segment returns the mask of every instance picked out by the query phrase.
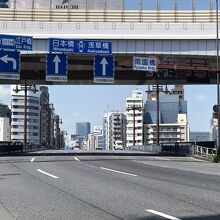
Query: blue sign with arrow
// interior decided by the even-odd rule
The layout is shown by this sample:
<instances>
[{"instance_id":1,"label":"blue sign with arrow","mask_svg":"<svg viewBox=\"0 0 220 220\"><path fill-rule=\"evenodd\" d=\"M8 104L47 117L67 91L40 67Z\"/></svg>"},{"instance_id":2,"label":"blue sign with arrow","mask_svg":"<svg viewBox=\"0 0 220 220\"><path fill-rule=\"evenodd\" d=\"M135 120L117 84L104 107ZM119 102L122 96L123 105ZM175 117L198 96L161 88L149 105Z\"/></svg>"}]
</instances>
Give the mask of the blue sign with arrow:
<instances>
[{"instance_id":1,"label":"blue sign with arrow","mask_svg":"<svg viewBox=\"0 0 220 220\"><path fill-rule=\"evenodd\" d=\"M115 61L114 57L110 56L96 56L94 59L94 82L97 83L114 83L114 79L115 65Z\"/></svg>"},{"instance_id":2,"label":"blue sign with arrow","mask_svg":"<svg viewBox=\"0 0 220 220\"><path fill-rule=\"evenodd\" d=\"M26 36L8 35L6 35L0 34L0 49L15 50L22 50L31 51L32 49L32 41L33 41L32 37Z\"/></svg>"},{"instance_id":3,"label":"blue sign with arrow","mask_svg":"<svg viewBox=\"0 0 220 220\"><path fill-rule=\"evenodd\" d=\"M67 81L68 65L68 58L66 54L47 54L46 74L46 80L49 81Z\"/></svg>"},{"instance_id":4,"label":"blue sign with arrow","mask_svg":"<svg viewBox=\"0 0 220 220\"><path fill-rule=\"evenodd\" d=\"M83 54L90 54L111 55L112 53L112 43L109 41L89 40L66 39L65 39L51 38L49 40L49 51L52 52L72 53Z\"/></svg>"},{"instance_id":5,"label":"blue sign with arrow","mask_svg":"<svg viewBox=\"0 0 220 220\"><path fill-rule=\"evenodd\" d=\"M14 51L0 51L0 79L12 79L19 80L20 78L20 52Z\"/></svg>"}]
</instances>

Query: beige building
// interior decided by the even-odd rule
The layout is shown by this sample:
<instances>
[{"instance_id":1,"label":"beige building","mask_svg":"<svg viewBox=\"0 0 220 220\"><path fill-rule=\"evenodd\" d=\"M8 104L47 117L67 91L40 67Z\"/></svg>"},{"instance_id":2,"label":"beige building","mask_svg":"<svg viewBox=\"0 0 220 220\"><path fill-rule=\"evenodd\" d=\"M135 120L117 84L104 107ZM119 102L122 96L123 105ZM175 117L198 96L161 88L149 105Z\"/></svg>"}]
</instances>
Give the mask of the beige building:
<instances>
[{"instance_id":1,"label":"beige building","mask_svg":"<svg viewBox=\"0 0 220 220\"><path fill-rule=\"evenodd\" d=\"M10 119L5 117L0 117L0 141L10 141Z\"/></svg>"}]
</instances>

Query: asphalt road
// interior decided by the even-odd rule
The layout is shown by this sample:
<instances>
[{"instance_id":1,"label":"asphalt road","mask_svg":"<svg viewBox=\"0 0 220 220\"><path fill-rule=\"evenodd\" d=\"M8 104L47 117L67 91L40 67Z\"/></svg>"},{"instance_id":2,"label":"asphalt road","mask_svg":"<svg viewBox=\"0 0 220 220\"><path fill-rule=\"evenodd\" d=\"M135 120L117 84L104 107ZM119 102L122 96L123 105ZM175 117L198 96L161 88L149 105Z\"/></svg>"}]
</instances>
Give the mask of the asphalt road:
<instances>
[{"instance_id":1,"label":"asphalt road","mask_svg":"<svg viewBox=\"0 0 220 220\"><path fill-rule=\"evenodd\" d=\"M61 157L42 157L0 157L0 220L26 219L39 220L51 219L56 220L71 219L82 220L86 219L91 220L125 219L132 220L164 220L168 219L175 220L220 220L220 164L215 164L190 158L160 157L147 157L93 156L81 156L75 157L71 156Z\"/></svg>"}]
</instances>

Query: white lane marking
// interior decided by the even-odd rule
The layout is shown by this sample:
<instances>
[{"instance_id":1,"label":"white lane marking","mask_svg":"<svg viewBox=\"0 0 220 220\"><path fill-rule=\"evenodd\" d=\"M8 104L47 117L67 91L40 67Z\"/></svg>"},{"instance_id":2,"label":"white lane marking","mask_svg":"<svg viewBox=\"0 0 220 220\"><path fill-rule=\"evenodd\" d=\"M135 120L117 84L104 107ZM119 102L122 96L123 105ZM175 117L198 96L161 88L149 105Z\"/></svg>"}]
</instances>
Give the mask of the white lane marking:
<instances>
[{"instance_id":1,"label":"white lane marking","mask_svg":"<svg viewBox=\"0 0 220 220\"><path fill-rule=\"evenodd\" d=\"M100 169L101 169L113 172L122 174L132 176L137 177L138 175L130 173L128 173L124 172L111 169L103 167L100 167Z\"/></svg>"},{"instance_id":2,"label":"white lane marking","mask_svg":"<svg viewBox=\"0 0 220 220\"><path fill-rule=\"evenodd\" d=\"M173 220L182 220L180 219L175 217L165 214L164 213L149 209L150 210L144 210L146 211L154 214L168 219Z\"/></svg>"},{"instance_id":3,"label":"white lane marking","mask_svg":"<svg viewBox=\"0 0 220 220\"><path fill-rule=\"evenodd\" d=\"M34 156L31 160L31 162L34 162L35 158Z\"/></svg>"},{"instance_id":4,"label":"white lane marking","mask_svg":"<svg viewBox=\"0 0 220 220\"><path fill-rule=\"evenodd\" d=\"M39 169L37 169L37 171L44 174L56 179L60 177L58 177L56 176L48 173Z\"/></svg>"},{"instance_id":5,"label":"white lane marking","mask_svg":"<svg viewBox=\"0 0 220 220\"><path fill-rule=\"evenodd\" d=\"M170 161L171 160L166 158L160 157L155 157L153 158L166 161Z\"/></svg>"},{"instance_id":6,"label":"white lane marking","mask_svg":"<svg viewBox=\"0 0 220 220\"><path fill-rule=\"evenodd\" d=\"M81 161L76 157L73 158L77 161Z\"/></svg>"}]
</instances>

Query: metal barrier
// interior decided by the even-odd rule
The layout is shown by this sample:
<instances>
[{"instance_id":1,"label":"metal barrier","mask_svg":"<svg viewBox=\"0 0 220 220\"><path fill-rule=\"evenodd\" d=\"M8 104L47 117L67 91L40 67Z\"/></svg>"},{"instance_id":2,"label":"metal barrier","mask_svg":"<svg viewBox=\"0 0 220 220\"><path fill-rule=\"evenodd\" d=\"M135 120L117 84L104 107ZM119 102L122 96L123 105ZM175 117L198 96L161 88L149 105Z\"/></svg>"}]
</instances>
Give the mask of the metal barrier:
<instances>
[{"instance_id":1,"label":"metal barrier","mask_svg":"<svg viewBox=\"0 0 220 220\"><path fill-rule=\"evenodd\" d=\"M194 145L194 156L201 158L208 159L212 159L213 156L216 155L216 148L209 148L196 145L195 147Z\"/></svg>"},{"instance_id":2,"label":"metal barrier","mask_svg":"<svg viewBox=\"0 0 220 220\"><path fill-rule=\"evenodd\" d=\"M139 146L134 146L129 149L129 150L140 151L147 152L156 153L160 153L162 148L161 147L160 145L137 145Z\"/></svg>"}]
</instances>

